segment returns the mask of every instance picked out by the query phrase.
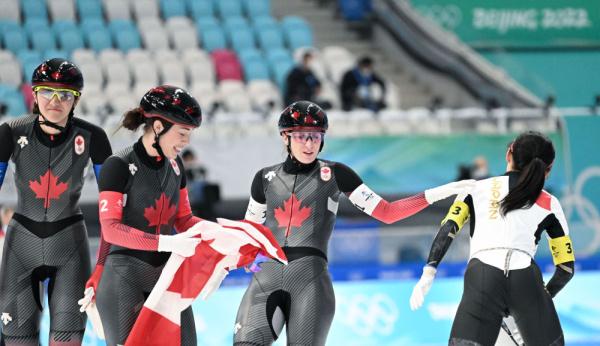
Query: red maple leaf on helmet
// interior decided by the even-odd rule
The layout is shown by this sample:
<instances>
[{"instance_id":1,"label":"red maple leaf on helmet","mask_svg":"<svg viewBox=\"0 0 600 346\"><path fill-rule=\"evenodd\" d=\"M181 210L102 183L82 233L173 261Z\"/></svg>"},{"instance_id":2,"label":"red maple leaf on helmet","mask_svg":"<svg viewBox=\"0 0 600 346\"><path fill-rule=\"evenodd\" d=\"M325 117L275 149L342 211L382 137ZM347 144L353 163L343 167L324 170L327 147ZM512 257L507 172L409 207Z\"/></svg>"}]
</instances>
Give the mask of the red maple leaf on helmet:
<instances>
[{"instance_id":1,"label":"red maple leaf on helmet","mask_svg":"<svg viewBox=\"0 0 600 346\"><path fill-rule=\"evenodd\" d=\"M300 116L299 112L295 111L294 111L291 116L293 119L297 120Z\"/></svg>"},{"instance_id":2,"label":"red maple leaf on helmet","mask_svg":"<svg viewBox=\"0 0 600 346\"><path fill-rule=\"evenodd\" d=\"M154 205L144 209L144 216L148 221L150 226L156 226L157 230L157 234L159 234L161 225L168 225L170 220L175 216L176 211L176 207L163 192L160 197L155 201Z\"/></svg>"},{"instance_id":3,"label":"red maple leaf on helmet","mask_svg":"<svg viewBox=\"0 0 600 346\"><path fill-rule=\"evenodd\" d=\"M178 98L174 98L176 99L173 99L172 104L175 105L179 105L181 102L182 101Z\"/></svg>"},{"instance_id":4,"label":"red maple leaf on helmet","mask_svg":"<svg viewBox=\"0 0 600 346\"><path fill-rule=\"evenodd\" d=\"M290 232L291 227L300 227L306 219L310 216L311 212L311 207L301 207L301 201L297 199L296 195L292 194L288 200L284 202L284 205L280 208L275 209L275 217L278 222L278 227L286 227L286 236L288 236Z\"/></svg>"},{"instance_id":5,"label":"red maple leaf on helmet","mask_svg":"<svg viewBox=\"0 0 600 346\"><path fill-rule=\"evenodd\" d=\"M315 123L315 121L312 117L311 115L307 115L304 119L304 123L309 124Z\"/></svg>"},{"instance_id":6,"label":"red maple leaf on helmet","mask_svg":"<svg viewBox=\"0 0 600 346\"><path fill-rule=\"evenodd\" d=\"M50 168L45 174L41 176L39 181L29 181L29 186L32 191L36 194L36 198L44 199L44 208L49 208L51 199L59 199L60 195L69 188L67 183L59 183L57 177L53 175Z\"/></svg>"},{"instance_id":7,"label":"red maple leaf on helmet","mask_svg":"<svg viewBox=\"0 0 600 346\"><path fill-rule=\"evenodd\" d=\"M53 73L51 74L53 75L51 75L54 80L59 80L61 76L61 73L57 71Z\"/></svg>"}]
</instances>

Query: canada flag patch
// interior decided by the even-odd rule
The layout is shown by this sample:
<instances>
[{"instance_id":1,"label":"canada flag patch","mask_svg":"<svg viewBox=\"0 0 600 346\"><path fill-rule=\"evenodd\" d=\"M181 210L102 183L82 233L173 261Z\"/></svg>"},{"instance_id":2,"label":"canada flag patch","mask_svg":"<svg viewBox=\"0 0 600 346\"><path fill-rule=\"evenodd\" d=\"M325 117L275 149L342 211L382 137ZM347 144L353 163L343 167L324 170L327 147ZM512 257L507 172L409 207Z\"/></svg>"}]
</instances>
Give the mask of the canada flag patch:
<instances>
[{"instance_id":1,"label":"canada flag patch","mask_svg":"<svg viewBox=\"0 0 600 346\"><path fill-rule=\"evenodd\" d=\"M329 181L331 178L331 168L329 167L322 167L320 172L321 178L324 181Z\"/></svg>"},{"instance_id":2,"label":"canada flag patch","mask_svg":"<svg viewBox=\"0 0 600 346\"><path fill-rule=\"evenodd\" d=\"M85 141L83 137L84 136L79 135L75 137L74 144L74 150L77 155L82 155L85 150Z\"/></svg>"},{"instance_id":3,"label":"canada flag patch","mask_svg":"<svg viewBox=\"0 0 600 346\"><path fill-rule=\"evenodd\" d=\"M171 165L173 169L177 176L181 175L180 174L180 170L178 165L176 161L174 160L170 160Z\"/></svg>"}]
</instances>

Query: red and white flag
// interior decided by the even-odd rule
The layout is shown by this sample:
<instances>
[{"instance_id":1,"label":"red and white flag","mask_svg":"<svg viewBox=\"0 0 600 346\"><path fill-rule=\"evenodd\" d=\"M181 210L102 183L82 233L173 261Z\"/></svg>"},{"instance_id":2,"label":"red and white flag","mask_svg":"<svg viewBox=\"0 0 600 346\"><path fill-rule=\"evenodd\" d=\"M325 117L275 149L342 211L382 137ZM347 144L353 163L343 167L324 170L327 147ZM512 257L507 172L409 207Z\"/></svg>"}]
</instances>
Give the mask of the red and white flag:
<instances>
[{"instance_id":1,"label":"red and white flag","mask_svg":"<svg viewBox=\"0 0 600 346\"><path fill-rule=\"evenodd\" d=\"M264 226L248 221L233 221L225 219L218 219L218 223L203 221L194 226L202 229L200 236L203 241L197 246L195 255L185 258L173 253L167 262L157 283L146 301L126 342L125 346L158 345L180 345L181 312L190 306L199 295L204 299L217 289L230 270L250 265L259 253L287 264L287 258L269 229Z\"/></svg>"}]
</instances>

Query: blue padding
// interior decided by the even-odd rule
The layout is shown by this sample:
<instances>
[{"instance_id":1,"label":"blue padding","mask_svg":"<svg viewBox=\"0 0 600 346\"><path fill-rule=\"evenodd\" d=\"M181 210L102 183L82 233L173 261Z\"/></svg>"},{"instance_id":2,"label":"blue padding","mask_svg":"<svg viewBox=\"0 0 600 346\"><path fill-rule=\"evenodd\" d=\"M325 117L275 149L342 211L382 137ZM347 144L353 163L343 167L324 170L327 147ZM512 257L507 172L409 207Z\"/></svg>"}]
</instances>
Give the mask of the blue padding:
<instances>
[{"instance_id":1,"label":"blue padding","mask_svg":"<svg viewBox=\"0 0 600 346\"><path fill-rule=\"evenodd\" d=\"M8 164L7 162L0 162L0 187L2 186L6 171L7 170Z\"/></svg>"},{"instance_id":2,"label":"blue padding","mask_svg":"<svg viewBox=\"0 0 600 346\"><path fill-rule=\"evenodd\" d=\"M93 167L96 178L98 180L100 176L100 172L102 167L102 164L94 164Z\"/></svg>"}]
</instances>

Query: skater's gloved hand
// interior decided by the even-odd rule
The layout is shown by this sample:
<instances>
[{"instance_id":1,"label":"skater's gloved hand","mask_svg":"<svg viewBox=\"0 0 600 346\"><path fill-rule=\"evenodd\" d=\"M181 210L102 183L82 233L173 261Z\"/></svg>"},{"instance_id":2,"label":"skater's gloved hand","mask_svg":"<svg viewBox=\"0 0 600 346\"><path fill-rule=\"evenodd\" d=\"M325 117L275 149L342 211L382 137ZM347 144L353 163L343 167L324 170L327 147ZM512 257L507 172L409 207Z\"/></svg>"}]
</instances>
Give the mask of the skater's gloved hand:
<instances>
[{"instance_id":1,"label":"skater's gloved hand","mask_svg":"<svg viewBox=\"0 0 600 346\"><path fill-rule=\"evenodd\" d=\"M84 312L91 304L94 304L95 296L95 291L93 287L89 287L85 289L84 293L84 297L78 301L78 305L80 305L80 312Z\"/></svg>"},{"instance_id":2,"label":"skater's gloved hand","mask_svg":"<svg viewBox=\"0 0 600 346\"><path fill-rule=\"evenodd\" d=\"M94 291L96 291L102 275L104 267L103 265L96 265L92 274L88 280L85 285L85 288L93 287Z\"/></svg>"},{"instance_id":3,"label":"skater's gloved hand","mask_svg":"<svg viewBox=\"0 0 600 346\"><path fill-rule=\"evenodd\" d=\"M185 257L189 257L194 255L196 247L201 241L201 238L197 237L202 231L202 229L192 227L187 231L174 235L159 235L158 251L165 252L172 252Z\"/></svg>"},{"instance_id":4,"label":"skater's gloved hand","mask_svg":"<svg viewBox=\"0 0 600 346\"><path fill-rule=\"evenodd\" d=\"M438 201L446 198L450 196L460 194L460 193L469 194L475 186L476 180L468 179L450 183L440 186L434 188L428 189L424 191L425 198L430 205Z\"/></svg>"},{"instance_id":5,"label":"skater's gloved hand","mask_svg":"<svg viewBox=\"0 0 600 346\"><path fill-rule=\"evenodd\" d=\"M80 306L80 312L86 312L86 313L92 324L94 331L99 338L103 340L105 339L103 328L97 308L95 302L95 292L94 287L89 286L85 289L84 293L84 297L77 302Z\"/></svg>"},{"instance_id":6,"label":"skater's gloved hand","mask_svg":"<svg viewBox=\"0 0 600 346\"><path fill-rule=\"evenodd\" d=\"M251 265L246 267L246 272L251 272L255 273L261 271L261 269L260 264L269 260L271 259L267 256L259 252Z\"/></svg>"},{"instance_id":7,"label":"skater's gloved hand","mask_svg":"<svg viewBox=\"0 0 600 346\"><path fill-rule=\"evenodd\" d=\"M413 311L421 307L424 301L425 297L429 291L432 285L437 271L434 267L426 265L423 269L423 273L420 279L415 286L411 295L410 300L410 306Z\"/></svg>"}]
</instances>

